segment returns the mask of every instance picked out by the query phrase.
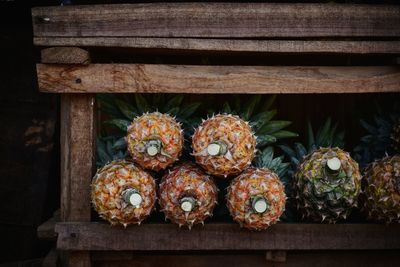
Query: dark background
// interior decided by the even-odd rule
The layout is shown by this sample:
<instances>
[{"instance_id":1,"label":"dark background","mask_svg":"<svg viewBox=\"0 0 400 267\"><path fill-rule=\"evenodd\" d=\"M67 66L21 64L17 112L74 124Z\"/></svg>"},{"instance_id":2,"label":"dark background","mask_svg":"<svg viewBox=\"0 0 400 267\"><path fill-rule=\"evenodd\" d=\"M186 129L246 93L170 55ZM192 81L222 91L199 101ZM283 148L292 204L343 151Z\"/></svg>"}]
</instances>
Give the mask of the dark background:
<instances>
[{"instance_id":1,"label":"dark background","mask_svg":"<svg viewBox=\"0 0 400 267\"><path fill-rule=\"evenodd\" d=\"M35 63L39 61L39 49L33 46L30 10L31 6L50 5L58 5L61 1L14 1L0 0L0 67L0 223L0 234L1 238L0 263L12 262L44 257L52 243L37 240L36 229L38 225L50 218L59 205L59 119L58 111L59 97L55 95L39 93L37 89L35 67ZM358 123L358 114L367 116L373 113L373 102L377 99L377 95L321 95L300 96L291 95L278 98L277 104L282 111L279 117L295 121L292 129L302 133L308 116L317 124L323 121L329 113L348 131L348 148L352 147L363 133ZM233 59L241 64L252 63L276 65L281 64L317 64L358 65L395 64L395 58L391 57L328 56L315 58L307 56L298 57L286 56L238 56ZM104 53L125 58L127 54L137 62L183 62L188 60L186 55L154 56L110 51ZM232 57L227 55L209 55L205 57L195 54L190 63L202 63L206 58L207 64L232 64ZM398 95L387 95L378 97L378 102L390 104ZM339 2L396 3L398 1L335 1ZM73 1L78 4L83 3L128 2L130 1ZM98 61L107 61L107 56L105 56ZM278 2L295 2L293 1L274 1Z\"/></svg>"}]
</instances>

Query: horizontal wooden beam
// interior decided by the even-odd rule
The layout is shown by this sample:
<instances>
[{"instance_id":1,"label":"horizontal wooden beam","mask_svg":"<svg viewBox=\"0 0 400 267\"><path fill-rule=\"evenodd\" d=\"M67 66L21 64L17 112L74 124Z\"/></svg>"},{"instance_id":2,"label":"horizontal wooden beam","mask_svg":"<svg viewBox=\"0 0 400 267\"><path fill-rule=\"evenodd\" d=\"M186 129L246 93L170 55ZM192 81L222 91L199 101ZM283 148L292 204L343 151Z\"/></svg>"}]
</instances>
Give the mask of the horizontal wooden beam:
<instances>
[{"instance_id":1,"label":"horizontal wooden beam","mask_svg":"<svg viewBox=\"0 0 400 267\"><path fill-rule=\"evenodd\" d=\"M145 224L141 226L133 226L126 229L122 227L112 227L108 224L102 223L58 223L55 228L58 235L57 248L67 250L133 250L140 251L153 250L167 251L190 250L349 250L400 249L400 225L356 224L338 224L334 225L322 224L278 224L265 231L258 232L242 229L236 224L207 224L203 227L199 226L191 230L181 229L175 225L169 224Z\"/></svg>"},{"instance_id":2,"label":"horizontal wooden beam","mask_svg":"<svg viewBox=\"0 0 400 267\"><path fill-rule=\"evenodd\" d=\"M32 9L34 36L39 37L166 37L237 38L275 38L279 37L290 38L319 37L400 37L400 6L380 5L321 4L281 4L259 3L148 3L144 4L130 4L42 7Z\"/></svg>"},{"instance_id":3,"label":"horizontal wooden beam","mask_svg":"<svg viewBox=\"0 0 400 267\"><path fill-rule=\"evenodd\" d=\"M73 65L60 65L38 64L37 69L39 88L41 92L64 93L120 93L125 92L134 93L138 92L149 93L165 92L170 93L193 93L204 94L211 93L215 94L224 93L359 93L386 92L400 92L400 67L325 67L283 66L205 66L183 65L109 64Z\"/></svg>"},{"instance_id":4,"label":"horizontal wooden beam","mask_svg":"<svg viewBox=\"0 0 400 267\"><path fill-rule=\"evenodd\" d=\"M338 54L348 53L349 54L400 54L400 41L340 41L296 40L255 40L233 39L217 39L183 38L150 38L128 37L104 37L100 38L92 37L34 37L34 44L40 46L70 46L93 47L122 47L138 49L159 49L163 50L212 51L239 52L287 53L302 53L306 54L315 53ZM56 62L46 62L50 64Z\"/></svg>"}]
</instances>

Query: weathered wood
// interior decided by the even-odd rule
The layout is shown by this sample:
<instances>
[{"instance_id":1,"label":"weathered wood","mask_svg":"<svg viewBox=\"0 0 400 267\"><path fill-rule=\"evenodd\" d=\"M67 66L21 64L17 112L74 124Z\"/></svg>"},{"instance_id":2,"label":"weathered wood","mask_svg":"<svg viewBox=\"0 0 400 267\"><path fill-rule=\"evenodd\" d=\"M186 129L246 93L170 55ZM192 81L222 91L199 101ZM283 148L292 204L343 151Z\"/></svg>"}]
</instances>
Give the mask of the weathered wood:
<instances>
[{"instance_id":1,"label":"weathered wood","mask_svg":"<svg viewBox=\"0 0 400 267\"><path fill-rule=\"evenodd\" d=\"M139 255L135 253L124 252L121 256L121 252L110 252L102 251L92 253L93 265L97 267L109 267L114 266L123 267L127 266L144 267L156 267L160 266L167 267L183 266L188 267L218 267L222 266L237 267L247 266L258 267L276 267L280 266L289 267L308 267L312 266L325 267L335 267L339 266L348 267L379 267L383 266L388 267L397 267L400 259L400 254L396 251L335 251L323 252L315 251L287 252L287 259L285 263L270 262L266 262L263 252L251 252L253 253L234 252L234 254L227 253L216 255L194 254L184 255L168 253L168 255L153 253L150 255Z\"/></svg>"},{"instance_id":2,"label":"weathered wood","mask_svg":"<svg viewBox=\"0 0 400 267\"><path fill-rule=\"evenodd\" d=\"M55 232L55 224L60 221L60 210L57 210L51 218L42 224L37 228L37 234L39 239L47 240L51 241L55 241L57 237L57 235Z\"/></svg>"},{"instance_id":3,"label":"weathered wood","mask_svg":"<svg viewBox=\"0 0 400 267\"><path fill-rule=\"evenodd\" d=\"M400 7L385 5L313 4L280 4L258 3L151 3L147 4L135 4L47 7L32 8L34 36L39 37L134 37L226 37L233 38L300 37L400 37Z\"/></svg>"},{"instance_id":4,"label":"weathered wood","mask_svg":"<svg viewBox=\"0 0 400 267\"><path fill-rule=\"evenodd\" d=\"M41 63L49 63L70 64L88 64L90 61L90 56L88 51L80 48L74 47L49 47L51 48L41 49Z\"/></svg>"},{"instance_id":5,"label":"weathered wood","mask_svg":"<svg viewBox=\"0 0 400 267\"><path fill-rule=\"evenodd\" d=\"M58 251L54 248L53 247L43 260L42 267L57 267L58 265Z\"/></svg>"},{"instance_id":6,"label":"weathered wood","mask_svg":"<svg viewBox=\"0 0 400 267\"><path fill-rule=\"evenodd\" d=\"M35 45L42 46L69 46L112 47L119 47L152 49L173 50L206 51L248 52L287 53L315 53L338 54L348 53L351 54L400 54L400 41L334 41L302 40L253 40L231 39L206 39L184 38L150 38L104 37L100 38L92 37L35 37L34 40ZM42 59L42 63L64 63L62 62L44 62Z\"/></svg>"},{"instance_id":7,"label":"weathered wood","mask_svg":"<svg viewBox=\"0 0 400 267\"><path fill-rule=\"evenodd\" d=\"M93 143L95 142L94 127L95 122L94 115L94 105L95 97L89 94L77 95L66 94L62 95L61 102L61 172L62 179L61 198L61 219L64 221L90 221L90 183L92 176L92 167L94 163L94 154Z\"/></svg>"},{"instance_id":8,"label":"weathered wood","mask_svg":"<svg viewBox=\"0 0 400 267\"><path fill-rule=\"evenodd\" d=\"M186 250L325 250L400 249L400 225L354 224L339 224L335 225L317 224L278 224L263 232L254 232L242 229L236 224L208 224L203 227L196 227L190 231L181 229L171 224L146 224L139 227L113 227L104 223L60 223L55 226L58 234L57 248L68 250L134 250L138 251L161 250L169 251Z\"/></svg>"},{"instance_id":9,"label":"weathered wood","mask_svg":"<svg viewBox=\"0 0 400 267\"><path fill-rule=\"evenodd\" d=\"M387 67L325 67L281 66L212 66L166 65L118 64L94 64L85 66L67 65L57 65L37 64L39 88L42 92L63 93L105 93L128 92L133 93L137 92L154 93L162 92L173 93L267 93L356 93L379 92L400 92L400 67L393 66Z\"/></svg>"},{"instance_id":10,"label":"weathered wood","mask_svg":"<svg viewBox=\"0 0 400 267\"><path fill-rule=\"evenodd\" d=\"M91 262L90 253L85 251L69 251L67 254L68 262L67 266L70 267L91 267Z\"/></svg>"}]
</instances>

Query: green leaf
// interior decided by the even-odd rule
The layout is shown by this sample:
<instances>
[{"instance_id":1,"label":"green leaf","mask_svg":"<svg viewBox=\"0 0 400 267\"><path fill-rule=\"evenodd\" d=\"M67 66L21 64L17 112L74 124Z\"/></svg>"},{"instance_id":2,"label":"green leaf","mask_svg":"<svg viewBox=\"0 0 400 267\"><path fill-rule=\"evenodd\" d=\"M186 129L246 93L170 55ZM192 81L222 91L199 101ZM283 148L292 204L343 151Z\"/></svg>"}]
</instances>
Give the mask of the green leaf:
<instances>
[{"instance_id":1,"label":"green leaf","mask_svg":"<svg viewBox=\"0 0 400 267\"><path fill-rule=\"evenodd\" d=\"M324 124L323 127L318 130L316 138L316 142L315 145L320 146L325 146L327 141L327 136L329 136L329 133L331 129L331 118L328 118Z\"/></svg>"},{"instance_id":2,"label":"green leaf","mask_svg":"<svg viewBox=\"0 0 400 267\"><path fill-rule=\"evenodd\" d=\"M146 100L142 94L135 94L135 99L137 110L138 108L139 113L144 113L149 111L149 106Z\"/></svg>"},{"instance_id":3,"label":"green leaf","mask_svg":"<svg viewBox=\"0 0 400 267\"><path fill-rule=\"evenodd\" d=\"M182 95L177 95L173 97L167 102L167 103L165 107L165 110L170 110L175 108L179 108L179 107L181 104L184 98L184 96Z\"/></svg>"},{"instance_id":4,"label":"green leaf","mask_svg":"<svg viewBox=\"0 0 400 267\"><path fill-rule=\"evenodd\" d=\"M259 113L252 118L250 124L255 132L256 132L272 119L276 114L277 112L277 110L269 110L271 111L267 111Z\"/></svg>"},{"instance_id":5,"label":"green leaf","mask_svg":"<svg viewBox=\"0 0 400 267\"><path fill-rule=\"evenodd\" d=\"M173 116L177 116L177 114L179 111L179 107L174 107L166 111L166 113L171 115Z\"/></svg>"},{"instance_id":6,"label":"green leaf","mask_svg":"<svg viewBox=\"0 0 400 267\"><path fill-rule=\"evenodd\" d=\"M198 109L200 107L201 103L199 102L195 102L187 105L180 109L179 114L178 112L178 117L182 119L186 119L193 115Z\"/></svg>"},{"instance_id":7,"label":"green leaf","mask_svg":"<svg viewBox=\"0 0 400 267\"><path fill-rule=\"evenodd\" d=\"M130 121L122 119L114 119L110 120L104 121L104 124L118 129L126 133L127 129L130 124Z\"/></svg>"},{"instance_id":8,"label":"green leaf","mask_svg":"<svg viewBox=\"0 0 400 267\"><path fill-rule=\"evenodd\" d=\"M269 110L272 106L276 99L277 95L271 95L263 105L262 108L262 110Z\"/></svg>"},{"instance_id":9,"label":"green leaf","mask_svg":"<svg viewBox=\"0 0 400 267\"><path fill-rule=\"evenodd\" d=\"M270 135L260 135L262 136L257 136L257 146L261 146L260 147L264 146L268 144L275 143L277 140L274 136Z\"/></svg>"},{"instance_id":10,"label":"green leaf","mask_svg":"<svg viewBox=\"0 0 400 267\"><path fill-rule=\"evenodd\" d=\"M232 112L231 108L228 102L225 102L223 106L223 112L229 114Z\"/></svg>"},{"instance_id":11,"label":"green leaf","mask_svg":"<svg viewBox=\"0 0 400 267\"><path fill-rule=\"evenodd\" d=\"M308 147L309 149L313 146L315 145L315 140L313 130L311 124L311 123L308 119L307 125L307 129Z\"/></svg>"},{"instance_id":12,"label":"green leaf","mask_svg":"<svg viewBox=\"0 0 400 267\"><path fill-rule=\"evenodd\" d=\"M128 103L124 101L117 99L116 98L115 102L118 108L127 119L132 120L138 115L134 107Z\"/></svg>"},{"instance_id":13,"label":"green leaf","mask_svg":"<svg viewBox=\"0 0 400 267\"><path fill-rule=\"evenodd\" d=\"M286 127L292 123L291 121L270 121L270 122L264 125L258 132L260 134L271 134L276 132Z\"/></svg>"},{"instance_id":14,"label":"green leaf","mask_svg":"<svg viewBox=\"0 0 400 267\"><path fill-rule=\"evenodd\" d=\"M127 143L125 137L122 137L120 138L113 143L112 148L115 151L122 150L126 149L127 145Z\"/></svg>"},{"instance_id":15,"label":"green leaf","mask_svg":"<svg viewBox=\"0 0 400 267\"><path fill-rule=\"evenodd\" d=\"M256 96L252 96L246 104L246 108L241 114L242 119L246 120L246 121L250 119L251 115L252 115L255 108L259 102L261 98L261 95L254 95Z\"/></svg>"},{"instance_id":16,"label":"green leaf","mask_svg":"<svg viewBox=\"0 0 400 267\"><path fill-rule=\"evenodd\" d=\"M272 134L274 136L278 139L290 138L297 137L298 137L298 134L293 132L284 130L281 130L277 132Z\"/></svg>"}]
</instances>

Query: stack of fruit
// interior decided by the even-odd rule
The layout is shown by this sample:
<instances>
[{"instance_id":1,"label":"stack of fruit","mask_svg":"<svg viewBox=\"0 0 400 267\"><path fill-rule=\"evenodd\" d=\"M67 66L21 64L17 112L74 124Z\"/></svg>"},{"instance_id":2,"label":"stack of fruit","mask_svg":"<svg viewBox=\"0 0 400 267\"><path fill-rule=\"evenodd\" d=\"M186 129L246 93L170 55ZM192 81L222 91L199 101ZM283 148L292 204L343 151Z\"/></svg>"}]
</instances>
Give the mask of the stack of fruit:
<instances>
[{"instance_id":1,"label":"stack of fruit","mask_svg":"<svg viewBox=\"0 0 400 267\"><path fill-rule=\"evenodd\" d=\"M98 138L98 170L92 182L92 203L99 215L113 224L140 224L154 209L157 197L156 180L160 179L158 194L160 209L167 219L180 226L192 227L197 224L204 224L204 220L212 216L218 197L217 182L230 180L230 184L226 189L226 206L233 219L243 227L253 230L263 230L282 219L288 219L295 209L302 219L318 222L334 223L346 219L357 205L361 194L361 205L370 218L388 222L400 221L400 157L395 155L370 164L365 170L363 183L357 162L343 149L344 132L337 132L337 127L328 119L315 135L310 123L308 127L308 147L296 142L293 147L280 144L279 148L290 160L291 164L283 162L284 156L274 157L274 147L279 139L297 137L295 133L284 130L292 122L272 120L276 113L271 107L274 96L265 101L259 96L252 97L242 107L239 96L223 104L223 108L217 111L209 110L209 114L218 113L202 121L197 102L186 104L182 96L172 96L161 95L146 97L138 94L132 99L117 97L100 98L100 107L108 116L105 124L114 126L118 132L112 131L110 136ZM392 151L399 148L399 132L398 119L389 135ZM370 137L362 139L363 143L357 148L356 152L364 151L366 144L370 150ZM102 132L103 137L111 132ZM360 152L355 156L360 158Z\"/></svg>"}]
</instances>

